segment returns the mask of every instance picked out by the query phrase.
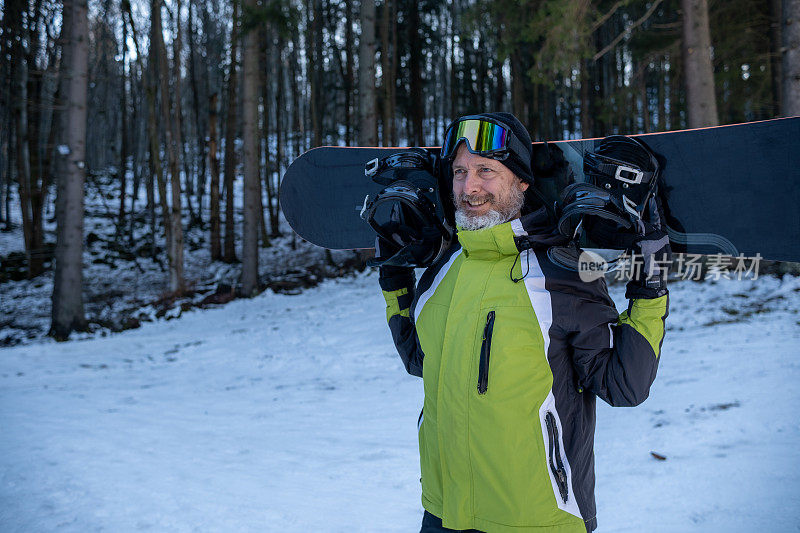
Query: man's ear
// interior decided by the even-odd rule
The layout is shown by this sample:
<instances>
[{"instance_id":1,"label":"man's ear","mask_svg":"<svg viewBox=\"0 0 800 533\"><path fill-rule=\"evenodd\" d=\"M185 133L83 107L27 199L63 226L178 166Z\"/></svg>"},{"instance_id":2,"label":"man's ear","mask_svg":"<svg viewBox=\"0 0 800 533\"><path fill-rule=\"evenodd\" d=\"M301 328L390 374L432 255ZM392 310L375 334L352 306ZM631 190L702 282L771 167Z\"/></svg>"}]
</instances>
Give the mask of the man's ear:
<instances>
[{"instance_id":1,"label":"man's ear","mask_svg":"<svg viewBox=\"0 0 800 533\"><path fill-rule=\"evenodd\" d=\"M527 190L530 185L529 183L520 179L520 190L524 191L523 192Z\"/></svg>"}]
</instances>

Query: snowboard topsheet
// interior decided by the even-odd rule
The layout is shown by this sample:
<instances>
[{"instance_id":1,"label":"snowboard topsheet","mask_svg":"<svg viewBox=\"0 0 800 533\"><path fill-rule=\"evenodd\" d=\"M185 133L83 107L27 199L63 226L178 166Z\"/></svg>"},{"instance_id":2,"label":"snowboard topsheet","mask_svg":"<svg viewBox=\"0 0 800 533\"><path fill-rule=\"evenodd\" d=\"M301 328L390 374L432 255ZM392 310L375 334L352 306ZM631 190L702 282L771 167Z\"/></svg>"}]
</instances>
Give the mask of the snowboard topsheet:
<instances>
[{"instance_id":1,"label":"snowboard topsheet","mask_svg":"<svg viewBox=\"0 0 800 533\"><path fill-rule=\"evenodd\" d=\"M638 135L658 156L662 164L663 187L669 234L675 250L691 253L756 256L772 260L800 262L800 116L727 126ZM281 183L280 202L288 222L301 237L317 245L332 249L361 249L374 247L375 233L359 215L367 196L371 198L383 188L364 175L364 166L368 161L401 151L406 148L321 147L306 152L290 165ZM583 154L594 150L596 139L534 143L534 157L557 149L570 166L576 182L584 181L582 166ZM534 170L538 187L554 200L564 184L540 175Z\"/></svg>"}]
</instances>

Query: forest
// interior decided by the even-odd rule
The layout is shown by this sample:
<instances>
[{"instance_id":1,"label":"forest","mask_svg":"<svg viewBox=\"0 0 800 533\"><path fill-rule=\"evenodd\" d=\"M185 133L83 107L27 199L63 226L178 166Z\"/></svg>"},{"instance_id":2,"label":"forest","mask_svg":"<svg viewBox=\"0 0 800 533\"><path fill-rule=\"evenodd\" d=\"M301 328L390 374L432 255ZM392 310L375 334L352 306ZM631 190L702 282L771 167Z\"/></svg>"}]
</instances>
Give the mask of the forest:
<instances>
[{"instance_id":1,"label":"forest","mask_svg":"<svg viewBox=\"0 0 800 533\"><path fill-rule=\"evenodd\" d=\"M526 124L534 140L571 139L675 130L800 115L800 0L360 0L63 0L2 0L0 46L0 231L22 233L21 265L10 275L10 249L0 249L0 283L52 275L51 335L59 340L88 327L82 292L87 235L84 225L87 190L105 190L104 223L108 230L106 245L164 265L164 293L181 294L191 283L183 267L189 232L192 246L204 249L208 264L220 262L241 265L236 294L250 297L265 288L259 276L259 250L291 236L277 198L281 177L295 156L322 145L436 146L449 122L460 115L489 111L511 111Z\"/></svg>"}]
</instances>

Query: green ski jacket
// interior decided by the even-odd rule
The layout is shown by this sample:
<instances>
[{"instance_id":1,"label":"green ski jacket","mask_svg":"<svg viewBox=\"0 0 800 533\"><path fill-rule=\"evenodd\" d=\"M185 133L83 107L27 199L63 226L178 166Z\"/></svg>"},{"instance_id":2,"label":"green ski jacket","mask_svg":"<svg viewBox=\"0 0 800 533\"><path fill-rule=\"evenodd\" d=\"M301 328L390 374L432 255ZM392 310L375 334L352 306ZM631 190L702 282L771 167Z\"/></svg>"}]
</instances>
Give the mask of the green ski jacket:
<instances>
[{"instance_id":1,"label":"green ski jacket","mask_svg":"<svg viewBox=\"0 0 800 533\"><path fill-rule=\"evenodd\" d=\"M487 532L591 531L596 528L594 489L594 460L595 400L598 396L613 406L635 406L646 399L656 373L668 310L668 295L653 299L631 300L627 310L618 315L603 278L587 284L575 272L560 268L548 258L547 249L555 241L519 219L480 231L458 231L458 242L435 264L427 269L416 286L412 277L381 279L389 325L397 348L408 372L423 377L425 398L420 420L419 439L423 507L452 529L476 529Z\"/></svg>"}]
</instances>

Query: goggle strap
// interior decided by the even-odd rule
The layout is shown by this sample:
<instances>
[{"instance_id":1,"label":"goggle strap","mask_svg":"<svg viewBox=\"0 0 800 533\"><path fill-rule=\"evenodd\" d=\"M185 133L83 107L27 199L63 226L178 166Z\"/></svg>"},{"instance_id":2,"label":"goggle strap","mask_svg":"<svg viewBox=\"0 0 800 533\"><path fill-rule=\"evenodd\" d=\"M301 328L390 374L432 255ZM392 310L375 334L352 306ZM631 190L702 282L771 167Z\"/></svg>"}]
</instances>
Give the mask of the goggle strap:
<instances>
[{"instance_id":1,"label":"goggle strap","mask_svg":"<svg viewBox=\"0 0 800 533\"><path fill-rule=\"evenodd\" d=\"M524 153L530 154L531 150L531 146L525 146L525 144L518 140L516 136L512 133L510 139L510 144L513 152L517 154L526 154Z\"/></svg>"}]
</instances>

